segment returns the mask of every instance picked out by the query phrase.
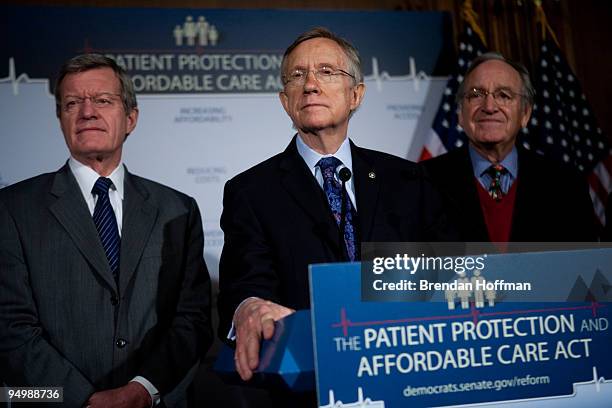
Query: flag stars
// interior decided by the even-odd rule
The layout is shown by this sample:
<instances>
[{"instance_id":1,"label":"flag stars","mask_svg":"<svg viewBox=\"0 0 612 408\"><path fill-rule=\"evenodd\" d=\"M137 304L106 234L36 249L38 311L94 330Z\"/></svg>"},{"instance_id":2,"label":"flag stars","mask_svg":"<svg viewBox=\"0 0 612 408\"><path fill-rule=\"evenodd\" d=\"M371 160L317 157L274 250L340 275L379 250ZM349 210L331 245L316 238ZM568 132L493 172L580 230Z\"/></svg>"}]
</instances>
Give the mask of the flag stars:
<instances>
[{"instance_id":1,"label":"flag stars","mask_svg":"<svg viewBox=\"0 0 612 408\"><path fill-rule=\"evenodd\" d=\"M584 124L584 128L586 131L590 131L590 127L588 123L586 123Z\"/></svg>"},{"instance_id":2,"label":"flag stars","mask_svg":"<svg viewBox=\"0 0 612 408\"><path fill-rule=\"evenodd\" d=\"M461 139L457 139L455 142L455 146L458 148L463 146L463 141Z\"/></svg>"},{"instance_id":3,"label":"flag stars","mask_svg":"<svg viewBox=\"0 0 612 408\"><path fill-rule=\"evenodd\" d=\"M448 87L447 87L444 92L445 95L450 96L452 94L452 90Z\"/></svg>"},{"instance_id":4,"label":"flag stars","mask_svg":"<svg viewBox=\"0 0 612 408\"><path fill-rule=\"evenodd\" d=\"M583 116L589 116L589 112L588 109L584 108L583 108L582 112Z\"/></svg>"},{"instance_id":5,"label":"flag stars","mask_svg":"<svg viewBox=\"0 0 612 408\"><path fill-rule=\"evenodd\" d=\"M552 128L552 124L548 121L545 121L545 125L546 129L550 129Z\"/></svg>"},{"instance_id":6,"label":"flag stars","mask_svg":"<svg viewBox=\"0 0 612 408\"><path fill-rule=\"evenodd\" d=\"M548 114L550 111L550 109L548 105L544 105L544 112Z\"/></svg>"},{"instance_id":7,"label":"flag stars","mask_svg":"<svg viewBox=\"0 0 612 408\"><path fill-rule=\"evenodd\" d=\"M573 82L574 81L574 77L570 74L567 76L567 80L570 82Z\"/></svg>"},{"instance_id":8,"label":"flag stars","mask_svg":"<svg viewBox=\"0 0 612 408\"><path fill-rule=\"evenodd\" d=\"M554 141L552 135L551 137L550 135L546 137L546 141L547 143L552 145Z\"/></svg>"},{"instance_id":9,"label":"flag stars","mask_svg":"<svg viewBox=\"0 0 612 408\"><path fill-rule=\"evenodd\" d=\"M532 149L531 148L530 144L526 141L524 141L523 144L524 148L526 148L528 150Z\"/></svg>"},{"instance_id":10,"label":"flag stars","mask_svg":"<svg viewBox=\"0 0 612 408\"><path fill-rule=\"evenodd\" d=\"M547 67L548 64L546 60L544 59L542 59L541 64L542 67Z\"/></svg>"},{"instance_id":11,"label":"flag stars","mask_svg":"<svg viewBox=\"0 0 612 408\"><path fill-rule=\"evenodd\" d=\"M445 128L448 128L449 127L449 123L447 119L444 119L442 122L442 126Z\"/></svg>"},{"instance_id":12,"label":"flag stars","mask_svg":"<svg viewBox=\"0 0 612 408\"><path fill-rule=\"evenodd\" d=\"M549 98L549 92L546 90L544 90L543 93L544 98Z\"/></svg>"},{"instance_id":13,"label":"flag stars","mask_svg":"<svg viewBox=\"0 0 612 408\"><path fill-rule=\"evenodd\" d=\"M462 51L466 49L466 44L462 42L460 42L459 47L461 51L462 49Z\"/></svg>"},{"instance_id":14,"label":"flag stars","mask_svg":"<svg viewBox=\"0 0 612 408\"><path fill-rule=\"evenodd\" d=\"M588 153L587 156L588 160L591 161L595 158L594 157L592 153Z\"/></svg>"},{"instance_id":15,"label":"flag stars","mask_svg":"<svg viewBox=\"0 0 612 408\"><path fill-rule=\"evenodd\" d=\"M565 162L569 162L570 159L568 154L563 154L563 159Z\"/></svg>"},{"instance_id":16,"label":"flag stars","mask_svg":"<svg viewBox=\"0 0 612 408\"><path fill-rule=\"evenodd\" d=\"M565 129L566 129L564 124L562 123L560 123L559 126L559 130L561 131L565 131Z\"/></svg>"},{"instance_id":17,"label":"flag stars","mask_svg":"<svg viewBox=\"0 0 612 408\"><path fill-rule=\"evenodd\" d=\"M599 150L603 150L604 148L604 143L601 141L599 141L597 145L597 146Z\"/></svg>"},{"instance_id":18,"label":"flag stars","mask_svg":"<svg viewBox=\"0 0 612 408\"><path fill-rule=\"evenodd\" d=\"M575 95L574 91L570 89L569 92L568 91L570 97L574 98L575 96Z\"/></svg>"},{"instance_id":19,"label":"flag stars","mask_svg":"<svg viewBox=\"0 0 612 408\"><path fill-rule=\"evenodd\" d=\"M538 120L534 117L532 117L530 121L531 125L536 126L537 126L538 122Z\"/></svg>"},{"instance_id":20,"label":"flag stars","mask_svg":"<svg viewBox=\"0 0 612 408\"><path fill-rule=\"evenodd\" d=\"M554 61L557 63L561 62L560 61L560 57L558 55L554 55Z\"/></svg>"},{"instance_id":21,"label":"flag stars","mask_svg":"<svg viewBox=\"0 0 612 408\"><path fill-rule=\"evenodd\" d=\"M548 78L546 74L543 74L542 77L541 76L543 82L548 82Z\"/></svg>"},{"instance_id":22,"label":"flag stars","mask_svg":"<svg viewBox=\"0 0 612 408\"><path fill-rule=\"evenodd\" d=\"M567 147L568 143L566 139L564 137L561 141L561 145L564 147Z\"/></svg>"},{"instance_id":23,"label":"flag stars","mask_svg":"<svg viewBox=\"0 0 612 408\"><path fill-rule=\"evenodd\" d=\"M443 110L447 112L451 111L450 110L450 106L449 103L444 103L443 106Z\"/></svg>"}]
</instances>

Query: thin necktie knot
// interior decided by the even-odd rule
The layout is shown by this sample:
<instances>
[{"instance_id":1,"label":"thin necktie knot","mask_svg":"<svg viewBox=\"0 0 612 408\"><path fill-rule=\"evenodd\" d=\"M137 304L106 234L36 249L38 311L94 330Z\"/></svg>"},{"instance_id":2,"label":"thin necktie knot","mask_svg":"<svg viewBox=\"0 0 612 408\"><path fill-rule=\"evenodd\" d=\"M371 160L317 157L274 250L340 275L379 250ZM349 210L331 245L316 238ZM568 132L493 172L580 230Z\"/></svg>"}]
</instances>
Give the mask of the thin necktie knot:
<instances>
[{"instance_id":1,"label":"thin necktie knot","mask_svg":"<svg viewBox=\"0 0 612 408\"><path fill-rule=\"evenodd\" d=\"M99 177L95 183L93 188L92 189L92 193L98 195L98 196L103 195L107 195L109 191L110 187L114 184L110 178L103 177Z\"/></svg>"},{"instance_id":2,"label":"thin necktie knot","mask_svg":"<svg viewBox=\"0 0 612 408\"><path fill-rule=\"evenodd\" d=\"M338 166L340 166L342 163L338 158L331 156L329 157L324 157L319 160L318 165L320 167L324 180L325 180L331 176L333 180L333 176Z\"/></svg>"},{"instance_id":3,"label":"thin necktie knot","mask_svg":"<svg viewBox=\"0 0 612 408\"><path fill-rule=\"evenodd\" d=\"M501 184L501 180L502 176L508 173L508 170L500 164L493 164L484 172L491 177L491 181L489 186L488 191L491 197L497 201L501 200L504 194Z\"/></svg>"}]
</instances>

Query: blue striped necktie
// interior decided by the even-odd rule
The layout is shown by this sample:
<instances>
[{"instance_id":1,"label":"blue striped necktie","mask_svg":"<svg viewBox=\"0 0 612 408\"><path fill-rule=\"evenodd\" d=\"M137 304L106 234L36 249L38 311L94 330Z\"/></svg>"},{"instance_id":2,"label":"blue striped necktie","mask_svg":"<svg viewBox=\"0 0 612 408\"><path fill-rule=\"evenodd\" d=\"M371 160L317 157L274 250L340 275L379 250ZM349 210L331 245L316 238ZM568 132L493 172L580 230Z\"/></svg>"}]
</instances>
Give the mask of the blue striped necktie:
<instances>
[{"instance_id":1,"label":"blue striped necktie","mask_svg":"<svg viewBox=\"0 0 612 408\"><path fill-rule=\"evenodd\" d=\"M321 159L317 164L321 170L323 178L323 188L326 195L333 215L339 228L342 226L342 187L339 181L334 177L336 169L343 163L335 157L326 157ZM355 231L353 223L354 211L351 201L347 195L345 205L345 221L343 234L348 256L351 262L356 259L356 240Z\"/></svg>"},{"instance_id":2,"label":"blue striped necktie","mask_svg":"<svg viewBox=\"0 0 612 408\"><path fill-rule=\"evenodd\" d=\"M109 199L109 188L113 184L110 178L100 177L96 182L92 190L93 194L98 196L94 211L93 218L96 227L100 237L101 242L106 254L115 281L118 282L119 270L120 244L120 239L116 217Z\"/></svg>"}]
</instances>

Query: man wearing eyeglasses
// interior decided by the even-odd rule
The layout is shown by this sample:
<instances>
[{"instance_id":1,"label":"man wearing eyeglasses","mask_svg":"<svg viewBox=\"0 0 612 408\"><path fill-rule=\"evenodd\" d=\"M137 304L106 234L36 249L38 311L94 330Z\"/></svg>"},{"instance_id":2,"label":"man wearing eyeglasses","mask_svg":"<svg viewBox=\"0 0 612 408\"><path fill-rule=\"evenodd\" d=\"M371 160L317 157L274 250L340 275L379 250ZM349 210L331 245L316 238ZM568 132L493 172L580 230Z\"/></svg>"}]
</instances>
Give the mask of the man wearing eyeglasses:
<instances>
[{"instance_id":1,"label":"man wearing eyeglasses","mask_svg":"<svg viewBox=\"0 0 612 408\"><path fill-rule=\"evenodd\" d=\"M431 188L423 179L417 166L403 159L355 146L348 138L349 121L363 100L365 89L359 57L356 49L345 40L322 28L316 28L301 35L286 49L281 66L284 87L280 94L280 101L298 132L285 151L235 177L226 184L221 225L226 236L220 263L220 337L230 336L236 340L235 362L237 370L244 380L250 379L257 367L260 339L273 336L274 322L296 310L309 308L308 265L318 263L358 261L361 241L420 241L440 239L445 224Z\"/></svg>"},{"instance_id":2,"label":"man wearing eyeglasses","mask_svg":"<svg viewBox=\"0 0 612 408\"><path fill-rule=\"evenodd\" d=\"M463 240L471 242L528 242L591 241L596 239L594 218L586 183L574 170L516 145L517 136L530 119L535 92L526 69L522 65L508 60L496 53L487 53L476 58L471 64L457 92L458 121L469 139L468 145L423 163L433 181L445 195L449 212L453 213Z\"/></svg>"},{"instance_id":3,"label":"man wearing eyeglasses","mask_svg":"<svg viewBox=\"0 0 612 408\"><path fill-rule=\"evenodd\" d=\"M133 407L174 406L185 401L185 390L191 377L189 373L212 342L210 318L210 280L203 256L203 234L198 206L193 199L167 187L131 174L122 164L122 146L137 124L138 110L132 82L123 69L110 59L98 54L85 54L67 61L60 72L55 91L57 114L70 155L68 162L57 172L40 175L0 190L0 373L9 386L63 387L63 405L71 407Z\"/></svg>"}]
</instances>

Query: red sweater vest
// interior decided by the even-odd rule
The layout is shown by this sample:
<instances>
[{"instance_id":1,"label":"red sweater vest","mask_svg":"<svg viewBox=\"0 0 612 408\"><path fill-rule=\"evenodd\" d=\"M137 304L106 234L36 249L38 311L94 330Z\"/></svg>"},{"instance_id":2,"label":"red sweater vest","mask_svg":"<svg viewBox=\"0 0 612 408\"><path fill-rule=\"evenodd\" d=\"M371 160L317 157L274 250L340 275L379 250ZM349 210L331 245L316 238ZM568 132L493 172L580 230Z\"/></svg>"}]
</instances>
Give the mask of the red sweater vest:
<instances>
[{"instance_id":1,"label":"red sweater vest","mask_svg":"<svg viewBox=\"0 0 612 408\"><path fill-rule=\"evenodd\" d=\"M507 194L499 201L494 200L480 183L477 179L475 179L482 211L488 232L489 238L492 242L509 242L512 226L512 221L518 178L514 181Z\"/></svg>"}]
</instances>

